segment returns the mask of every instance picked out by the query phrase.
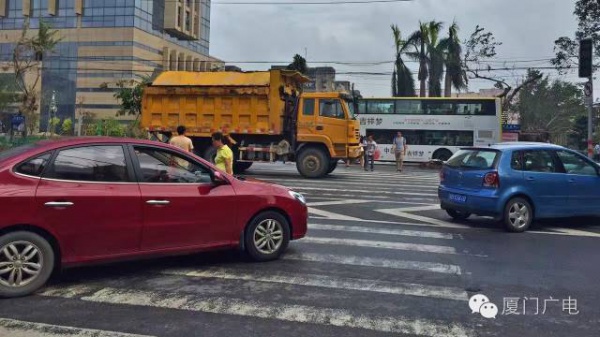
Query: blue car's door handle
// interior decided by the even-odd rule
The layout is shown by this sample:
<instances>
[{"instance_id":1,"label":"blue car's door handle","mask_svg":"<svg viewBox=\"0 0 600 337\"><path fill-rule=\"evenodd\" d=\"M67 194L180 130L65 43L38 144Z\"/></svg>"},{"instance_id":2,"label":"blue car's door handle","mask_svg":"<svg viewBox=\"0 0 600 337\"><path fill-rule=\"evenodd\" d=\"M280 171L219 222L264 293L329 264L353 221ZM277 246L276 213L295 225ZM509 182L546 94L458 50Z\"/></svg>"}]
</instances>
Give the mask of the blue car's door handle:
<instances>
[{"instance_id":1,"label":"blue car's door handle","mask_svg":"<svg viewBox=\"0 0 600 337\"><path fill-rule=\"evenodd\" d=\"M533 181L536 179L533 177L527 177L526 180L529 181Z\"/></svg>"}]
</instances>

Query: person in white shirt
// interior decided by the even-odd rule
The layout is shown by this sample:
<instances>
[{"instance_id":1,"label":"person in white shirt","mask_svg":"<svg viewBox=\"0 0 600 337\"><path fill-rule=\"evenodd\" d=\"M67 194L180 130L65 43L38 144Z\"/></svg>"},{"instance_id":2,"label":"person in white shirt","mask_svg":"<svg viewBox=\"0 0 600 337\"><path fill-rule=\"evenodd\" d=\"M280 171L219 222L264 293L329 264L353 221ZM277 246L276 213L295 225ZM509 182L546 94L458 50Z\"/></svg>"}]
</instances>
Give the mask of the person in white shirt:
<instances>
[{"instance_id":1,"label":"person in white shirt","mask_svg":"<svg viewBox=\"0 0 600 337\"><path fill-rule=\"evenodd\" d=\"M374 159L375 153L377 149L377 143L373 140L373 136L369 134L367 141L365 152L366 154L365 167L365 171L368 171L367 166L370 161L370 167L371 171L374 171Z\"/></svg>"}]
</instances>

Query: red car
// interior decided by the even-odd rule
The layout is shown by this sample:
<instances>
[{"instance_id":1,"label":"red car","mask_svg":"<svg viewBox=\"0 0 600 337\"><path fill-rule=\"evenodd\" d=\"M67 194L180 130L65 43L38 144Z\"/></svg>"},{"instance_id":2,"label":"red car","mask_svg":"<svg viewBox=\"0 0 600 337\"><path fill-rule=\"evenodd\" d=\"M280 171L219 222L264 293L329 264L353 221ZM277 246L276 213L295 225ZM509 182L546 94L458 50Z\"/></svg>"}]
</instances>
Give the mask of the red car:
<instances>
[{"instance_id":1,"label":"red car","mask_svg":"<svg viewBox=\"0 0 600 337\"><path fill-rule=\"evenodd\" d=\"M74 138L55 141L43 141L9 150L0 154L0 296L12 297L30 294L45 284L55 268L136 257L198 252L206 250L240 247L255 261L276 260L285 250L290 240L304 237L307 230L307 206L303 196L284 187L265 183L242 180L226 174L201 158L172 146L158 142L118 138Z\"/></svg>"}]
</instances>

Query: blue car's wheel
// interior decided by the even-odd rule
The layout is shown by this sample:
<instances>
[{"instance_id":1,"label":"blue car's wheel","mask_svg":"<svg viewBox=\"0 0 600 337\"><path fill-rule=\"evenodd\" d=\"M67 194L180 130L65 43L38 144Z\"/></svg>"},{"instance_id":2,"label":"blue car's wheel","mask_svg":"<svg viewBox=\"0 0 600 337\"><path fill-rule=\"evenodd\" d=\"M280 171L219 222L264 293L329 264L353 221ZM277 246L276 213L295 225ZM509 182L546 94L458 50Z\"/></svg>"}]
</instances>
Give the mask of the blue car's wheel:
<instances>
[{"instance_id":1,"label":"blue car's wheel","mask_svg":"<svg viewBox=\"0 0 600 337\"><path fill-rule=\"evenodd\" d=\"M531 224L534 216L533 209L530 203L526 199L519 197L517 197L512 199L506 204L504 212L504 217L503 221L507 229L512 232L523 232L527 230Z\"/></svg>"},{"instance_id":2,"label":"blue car's wheel","mask_svg":"<svg viewBox=\"0 0 600 337\"><path fill-rule=\"evenodd\" d=\"M453 209L447 209L446 211L449 216L456 220L465 220L470 217L471 213L458 211Z\"/></svg>"}]
</instances>

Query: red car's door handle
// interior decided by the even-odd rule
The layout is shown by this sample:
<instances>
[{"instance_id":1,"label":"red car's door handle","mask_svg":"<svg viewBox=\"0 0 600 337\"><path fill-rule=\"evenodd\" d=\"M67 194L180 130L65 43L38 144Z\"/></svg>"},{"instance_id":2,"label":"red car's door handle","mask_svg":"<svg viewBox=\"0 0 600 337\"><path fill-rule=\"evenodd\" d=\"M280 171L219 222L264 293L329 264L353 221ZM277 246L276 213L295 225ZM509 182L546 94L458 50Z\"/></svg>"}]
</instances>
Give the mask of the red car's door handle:
<instances>
[{"instance_id":1,"label":"red car's door handle","mask_svg":"<svg viewBox=\"0 0 600 337\"><path fill-rule=\"evenodd\" d=\"M170 204L170 201L166 200L149 200L145 202L150 205L166 205Z\"/></svg>"},{"instance_id":2,"label":"red car's door handle","mask_svg":"<svg viewBox=\"0 0 600 337\"><path fill-rule=\"evenodd\" d=\"M43 205L50 207L67 207L72 206L75 204L71 202L47 202Z\"/></svg>"}]
</instances>

